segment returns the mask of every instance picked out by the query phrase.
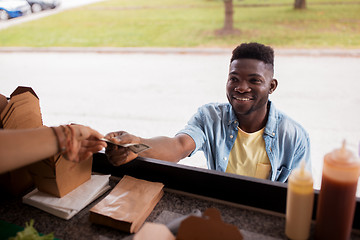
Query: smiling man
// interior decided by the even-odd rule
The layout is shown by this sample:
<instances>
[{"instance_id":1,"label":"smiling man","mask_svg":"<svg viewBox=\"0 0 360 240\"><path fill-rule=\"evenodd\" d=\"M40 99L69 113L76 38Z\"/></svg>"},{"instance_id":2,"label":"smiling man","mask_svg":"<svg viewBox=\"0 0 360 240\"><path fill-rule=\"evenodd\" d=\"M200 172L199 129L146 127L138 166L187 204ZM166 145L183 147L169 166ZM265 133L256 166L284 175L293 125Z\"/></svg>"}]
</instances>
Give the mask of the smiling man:
<instances>
[{"instance_id":1,"label":"smiling man","mask_svg":"<svg viewBox=\"0 0 360 240\"><path fill-rule=\"evenodd\" d=\"M156 137L148 139L141 138L122 131L107 134L106 138L120 144L133 143L143 143L149 145L151 148L139 154L140 156L175 162L194 154L199 150L204 152L209 169L276 181L286 182L291 170L297 167L303 158L306 163L306 167L311 170L310 155L310 145L309 136L302 126L275 108L274 104L269 99L269 95L276 90L278 83L273 77L274 73L274 52L272 48L258 43L244 43L234 49L230 63L229 72L226 88L226 92L229 103L212 103L200 107L190 120L183 130L179 131L175 137ZM109 161L114 165L120 165L130 161L138 156L126 148L108 144L106 151Z\"/></svg>"}]
</instances>

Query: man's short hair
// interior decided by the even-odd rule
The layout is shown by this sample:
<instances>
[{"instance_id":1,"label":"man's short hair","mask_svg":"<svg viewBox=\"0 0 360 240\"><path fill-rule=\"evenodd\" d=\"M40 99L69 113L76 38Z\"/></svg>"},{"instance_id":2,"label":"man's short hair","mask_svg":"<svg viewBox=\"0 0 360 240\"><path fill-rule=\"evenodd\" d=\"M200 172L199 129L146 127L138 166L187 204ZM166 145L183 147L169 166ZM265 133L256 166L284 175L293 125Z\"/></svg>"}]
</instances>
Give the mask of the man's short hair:
<instances>
[{"instance_id":1,"label":"man's short hair","mask_svg":"<svg viewBox=\"0 0 360 240\"><path fill-rule=\"evenodd\" d=\"M271 64L273 68L274 64L274 51L270 46L266 46L262 44L254 42L250 42L252 43L243 43L235 48L232 53L232 57L230 62L231 62L237 59L247 58L250 59L254 59L262 61L267 64Z\"/></svg>"}]
</instances>

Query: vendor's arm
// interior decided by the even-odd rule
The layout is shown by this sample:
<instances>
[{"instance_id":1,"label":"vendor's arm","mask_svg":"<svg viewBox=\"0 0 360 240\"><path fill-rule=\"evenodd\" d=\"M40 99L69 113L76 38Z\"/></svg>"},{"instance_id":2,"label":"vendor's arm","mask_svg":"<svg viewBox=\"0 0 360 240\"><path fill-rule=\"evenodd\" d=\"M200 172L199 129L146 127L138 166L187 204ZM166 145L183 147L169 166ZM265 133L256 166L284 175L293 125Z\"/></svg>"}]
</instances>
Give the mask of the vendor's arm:
<instances>
[{"instance_id":1,"label":"vendor's arm","mask_svg":"<svg viewBox=\"0 0 360 240\"><path fill-rule=\"evenodd\" d=\"M106 149L106 154L109 160L113 165L118 166L122 164L126 163L134 159L138 156L168 161L171 162L177 162L182 159L190 155L190 154L195 148L195 142L189 135L185 134L179 134L174 137L169 137L161 136L147 139L135 136L130 134L126 132L120 131L122 132L115 132L107 134L106 138L110 139L115 142L120 144L135 143L142 143L150 146L150 148L138 154L133 153L130 149L116 146L109 143Z\"/></svg>"},{"instance_id":2,"label":"vendor's arm","mask_svg":"<svg viewBox=\"0 0 360 240\"><path fill-rule=\"evenodd\" d=\"M59 147L59 137L54 132L62 132L64 126L54 127L55 128L44 127L33 129L9 130L0 130L0 174L8 171L13 170L52 156L60 152L66 153L70 153L68 160L74 161L78 162L89 158L94 153L107 146L105 142L98 140L103 137L100 133L88 127L80 125L71 125L71 144L62 149ZM71 151L67 148L70 147Z\"/></svg>"}]
</instances>

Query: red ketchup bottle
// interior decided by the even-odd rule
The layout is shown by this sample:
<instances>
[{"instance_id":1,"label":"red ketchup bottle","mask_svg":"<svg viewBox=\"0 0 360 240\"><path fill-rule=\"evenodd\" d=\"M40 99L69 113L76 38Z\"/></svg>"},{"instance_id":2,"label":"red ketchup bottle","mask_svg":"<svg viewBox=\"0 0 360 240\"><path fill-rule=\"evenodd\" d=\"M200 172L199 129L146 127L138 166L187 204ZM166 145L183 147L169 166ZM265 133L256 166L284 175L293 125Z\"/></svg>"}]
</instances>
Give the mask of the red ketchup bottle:
<instances>
[{"instance_id":1,"label":"red ketchup bottle","mask_svg":"<svg viewBox=\"0 0 360 240\"><path fill-rule=\"evenodd\" d=\"M333 151L325 155L322 176L321 188L318 201L315 231L315 240L322 240L334 239L339 240L348 240L350 237L354 215L356 200L356 195L357 185L360 174L360 164L359 159L348 150L346 148L346 144L344 140L342 148Z\"/></svg>"}]
</instances>

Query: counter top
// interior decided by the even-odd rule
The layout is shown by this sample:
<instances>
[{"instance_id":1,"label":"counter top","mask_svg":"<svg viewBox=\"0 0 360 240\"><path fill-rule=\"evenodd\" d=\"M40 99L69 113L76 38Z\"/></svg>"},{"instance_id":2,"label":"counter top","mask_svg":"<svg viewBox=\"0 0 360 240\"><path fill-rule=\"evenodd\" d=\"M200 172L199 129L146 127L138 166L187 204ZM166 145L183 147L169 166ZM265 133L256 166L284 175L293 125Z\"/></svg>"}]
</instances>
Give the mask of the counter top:
<instances>
[{"instance_id":1,"label":"counter top","mask_svg":"<svg viewBox=\"0 0 360 240\"><path fill-rule=\"evenodd\" d=\"M197 209L202 212L209 207L214 207L220 210L223 221L234 225L239 228L246 239L264 239L268 240L279 239L286 239L284 232L285 222L285 218L279 214L255 210L229 203L223 202L213 199L204 199L203 197L175 191L170 189L165 189L165 194L147 219L146 221L162 223L165 224L178 217L192 213L192 211ZM0 220L8 222L20 226L24 226L30 219L34 219L35 222L34 227L41 233L47 234L53 231L55 238L68 240L95 239L105 240L112 239L123 239L128 240L133 238L133 234L128 234L108 227L92 224L89 220L89 209L107 195L107 192L103 196L96 200L69 220L64 220L54 216L36 208L23 204L20 198L6 197L2 197L0 201ZM351 239L360 239L360 234L353 233ZM118 181L112 178L110 184L113 188Z\"/></svg>"},{"instance_id":2,"label":"counter top","mask_svg":"<svg viewBox=\"0 0 360 240\"><path fill-rule=\"evenodd\" d=\"M119 167L114 167L108 164L103 154L94 155L93 171L102 174L111 174L110 186L114 187L123 175L129 175L136 178L157 182L161 182L166 186L164 195L146 220L148 222L154 222L166 224L179 217L190 214L195 210L203 212L210 207L219 209L223 222L235 225L242 233L245 240L250 239L262 240L287 239L284 232L285 226L285 212L287 184L261 180L236 175L226 174L208 170L197 169L192 167L182 166L157 160L145 159L137 159ZM105 226L93 224L89 221L89 210L108 194L110 190L82 210L69 220L64 220L31 206L23 204L20 197L11 197L1 193L0 202L0 220L19 226L24 227L26 222L34 218L34 226L40 233L47 234L53 232L56 238L68 240L97 239L101 240L122 239L128 240L133 238L133 235ZM355 214L354 229L350 239L360 240L359 220L360 202L357 199L357 208ZM0 222L0 240L2 235L1 222ZM315 205L317 194L315 191ZM314 225L311 226L313 233Z\"/></svg>"},{"instance_id":3,"label":"counter top","mask_svg":"<svg viewBox=\"0 0 360 240\"><path fill-rule=\"evenodd\" d=\"M203 199L176 192L169 190L165 190L165 194L147 219L146 221L162 223L166 224L168 221L180 216L190 214L193 210L197 209L202 212L209 207L214 207L220 210L223 220L228 223L233 224L243 230L243 234L249 239L286 239L283 232L285 221L283 217L262 213L255 211L241 208L210 200ZM23 204L20 198L1 198L0 219L13 224L24 226L26 222L33 218L35 222L34 226L39 232L45 234L53 232L56 238L69 240L74 239L132 239L132 235L108 227L92 224L89 220L89 209L107 195L107 193L89 205L70 220L64 220L54 216L36 208ZM117 182L112 180L110 185L114 186Z\"/></svg>"}]
</instances>

